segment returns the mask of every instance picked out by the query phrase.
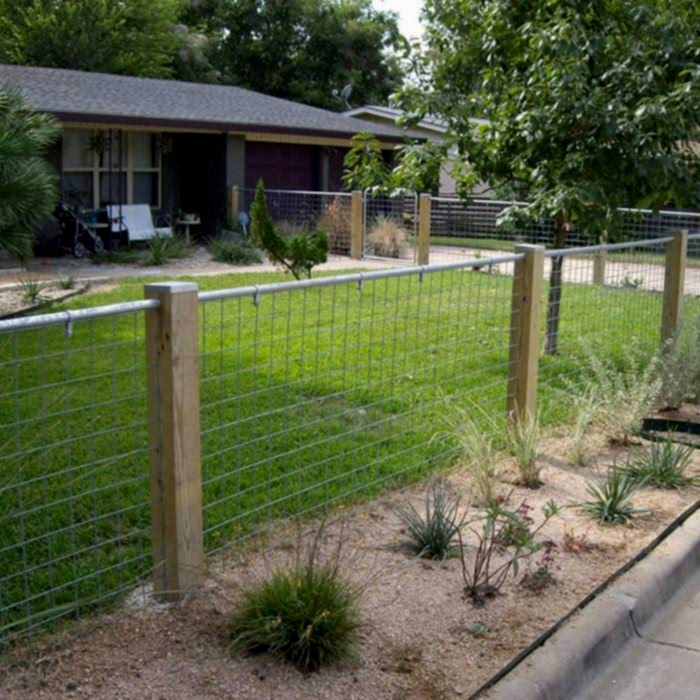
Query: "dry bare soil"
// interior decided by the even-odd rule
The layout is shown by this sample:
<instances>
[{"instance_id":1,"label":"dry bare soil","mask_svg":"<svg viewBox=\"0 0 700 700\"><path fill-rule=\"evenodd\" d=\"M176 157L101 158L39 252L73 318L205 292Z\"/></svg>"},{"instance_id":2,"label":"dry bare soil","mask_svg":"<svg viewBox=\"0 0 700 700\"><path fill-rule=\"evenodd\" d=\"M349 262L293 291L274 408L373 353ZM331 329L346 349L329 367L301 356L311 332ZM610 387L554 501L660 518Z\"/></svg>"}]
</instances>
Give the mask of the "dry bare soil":
<instances>
[{"instance_id":1,"label":"dry bare soil","mask_svg":"<svg viewBox=\"0 0 700 700\"><path fill-rule=\"evenodd\" d=\"M440 698L467 698L505 664L578 603L582 598L648 544L663 528L698 498L694 488L683 492L643 489L634 504L651 512L635 520L635 527L600 525L573 505L586 499L586 481L612 462L626 459L626 449L601 450L588 468L572 467L566 462L567 441L556 437L543 444L543 487L533 491L509 484L507 468L501 488L515 508L525 500L536 523L546 502L553 500L568 507L537 536L540 541L553 540L555 585L537 594L522 586L522 575L539 564L536 554L518 578L510 578L500 595L480 608L465 600L459 559L440 562L415 559L397 546L402 540L401 524L392 507L408 499L421 509L426 483L385 496L370 503L334 513L323 537L329 552L341 537L351 575L367 585L364 608L366 618L359 659L352 665L305 675L267 655L235 656L228 647L227 620L243 587L277 566L288 564L300 536L293 525L280 525L266 541L211 562L211 574L203 591L179 606L137 605L137 595L118 612L82 623L80 627L18 654L0 681L0 698L85 698L162 700L232 698L240 700L355 700L436 700ZM449 477L457 490L469 497L469 474L458 471ZM467 536L468 558L473 556L475 537ZM700 473L700 453L696 452L693 469ZM484 635L474 635L475 624L483 625Z\"/></svg>"}]
</instances>

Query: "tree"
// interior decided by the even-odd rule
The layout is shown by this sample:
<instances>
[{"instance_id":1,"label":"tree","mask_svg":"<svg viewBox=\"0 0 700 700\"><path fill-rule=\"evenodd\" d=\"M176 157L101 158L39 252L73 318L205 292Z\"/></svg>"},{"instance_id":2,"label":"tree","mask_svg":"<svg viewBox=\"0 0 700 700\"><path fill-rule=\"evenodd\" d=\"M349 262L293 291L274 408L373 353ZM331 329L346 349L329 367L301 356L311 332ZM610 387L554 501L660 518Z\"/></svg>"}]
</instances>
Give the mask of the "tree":
<instances>
[{"instance_id":1,"label":"tree","mask_svg":"<svg viewBox=\"0 0 700 700\"><path fill-rule=\"evenodd\" d=\"M425 51L414 59L418 77L399 97L407 112L406 123L414 123L427 114L440 118L449 128L444 147L456 149L460 192L465 198L480 179L494 187L509 187L529 203L523 210L510 209L506 216L553 221L556 247L562 247L573 227L594 237L615 227L620 206L697 205L700 200L700 171L698 155L690 146L700 132L700 8L683 0L462 0L458 2L427 0L424 13L427 26ZM556 353L562 274L561 259L553 260L548 311L547 352ZM470 117L485 116L487 123L475 123Z\"/></svg>"},{"instance_id":2,"label":"tree","mask_svg":"<svg viewBox=\"0 0 700 700\"><path fill-rule=\"evenodd\" d=\"M57 180L45 158L45 152L58 136L58 129L54 120L50 116L33 112L23 99L18 89L3 87L0 91L0 247L23 260L30 255L36 227L49 217L57 199Z\"/></svg>"},{"instance_id":3,"label":"tree","mask_svg":"<svg viewBox=\"0 0 700 700\"><path fill-rule=\"evenodd\" d=\"M208 57L225 82L277 96L329 109L343 110L347 106L333 94L348 84L353 84L352 101L358 104L384 103L402 81L400 61L394 52L402 42L395 14L374 10L371 0L209 0L205 12L190 16L190 20L205 24L208 33L219 37Z\"/></svg>"},{"instance_id":4,"label":"tree","mask_svg":"<svg viewBox=\"0 0 700 700\"><path fill-rule=\"evenodd\" d=\"M289 237L282 236L277 230L269 216L263 179L258 182L254 200L251 206L251 237L254 243L261 246L272 260L293 274L298 281L303 276L311 278L312 268L327 261L328 251L328 243L326 233L320 230L313 233L306 233Z\"/></svg>"},{"instance_id":5,"label":"tree","mask_svg":"<svg viewBox=\"0 0 700 700\"><path fill-rule=\"evenodd\" d=\"M0 58L3 62L162 78L172 77L177 48L183 43L175 31L179 8L179 0L28 0L24 3L13 0L0 0Z\"/></svg>"}]
</instances>

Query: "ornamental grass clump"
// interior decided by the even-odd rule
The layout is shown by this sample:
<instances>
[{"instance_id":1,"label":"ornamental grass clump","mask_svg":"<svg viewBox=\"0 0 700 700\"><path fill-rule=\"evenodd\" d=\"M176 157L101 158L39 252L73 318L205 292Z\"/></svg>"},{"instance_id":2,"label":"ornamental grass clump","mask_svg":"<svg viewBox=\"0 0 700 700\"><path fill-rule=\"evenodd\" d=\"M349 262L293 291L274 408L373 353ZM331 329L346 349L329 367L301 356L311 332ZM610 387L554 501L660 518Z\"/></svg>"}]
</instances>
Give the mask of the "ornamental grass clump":
<instances>
[{"instance_id":1,"label":"ornamental grass clump","mask_svg":"<svg viewBox=\"0 0 700 700\"><path fill-rule=\"evenodd\" d=\"M633 452L630 462L624 471L636 482L642 482L646 485L666 489L675 489L680 490L697 482L697 478L686 473L693 460L694 448L675 444L670 438L660 443L652 443L648 449Z\"/></svg>"},{"instance_id":2,"label":"ornamental grass clump","mask_svg":"<svg viewBox=\"0 0 700 700\"><path fill-rule=\"evenodd\" d=\"M368 241L374 254L379 256L386 257L401 258L405 251L408 237L405 229L390 218L384 215L380 215L375 219L368 236Z\"/></svg>"},{"instance_id":3,"label":"ornamental grass clump","mask_svg":"<svg viewBox=\"0 0 700 700\"><path fill-rule=\"evenodd\" d=\"M290 568L278 568L267 578L244 591L242 600L231 618L232 649L239 652L268 652L290 663L303 672L316 671L323 667L353 659L358 645L358 635L362 622L360 604L363 588L350 581L342 574L338 555L328 561L318 561L318 540L311 549L307 561L296 561Z\"/></svg>"},{"instance_id":4,"label":"ornamental grass clump","mask_svg":"<svg viewBox=\"0 0 700 700\"><path fill-rule=\"evenodd\" d=\"M444 479L435 479L430 482L424 501L425 511L420 513L410 502L393 508L405 528L408 546L417 557L445 560L454 550L459 530L463 527L466 520L467 508L460 515L461 499L453 490L449 482Z\"/></svg>"}]
</instances>

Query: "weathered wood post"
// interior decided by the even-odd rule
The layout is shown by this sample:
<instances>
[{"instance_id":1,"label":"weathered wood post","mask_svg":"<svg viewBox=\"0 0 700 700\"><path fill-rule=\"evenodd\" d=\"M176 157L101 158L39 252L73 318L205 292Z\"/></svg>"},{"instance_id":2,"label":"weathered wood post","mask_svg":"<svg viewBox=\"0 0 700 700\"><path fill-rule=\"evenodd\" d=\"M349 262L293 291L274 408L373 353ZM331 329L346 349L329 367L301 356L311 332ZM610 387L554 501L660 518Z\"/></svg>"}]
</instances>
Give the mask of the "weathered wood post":
<instances>
[{"instance_id":1,"label":"weathered wood post","mask_svg":"<svg viewBox=\"0 0 700 700\"><path fill-rule=\"evenodd\" d=\"M515 246L515 254L524 254L524 259L515 262L512 297L507 408L508 418L519 423L535 419L537 408L537 390L539 359L541 339L541 325L545 250L543 246L521 244Z\"/></svg>"},{"instance_id":2,"label":"weathered wood post","mask_svg":"<svg viewBox=\"0 0 700 700\"><path fill-rule=\"evenodd\" d=\"M199 373L198 366L198 300L197 285L193 283L170 282L145 285L145 298L159 300L160 308L146 312L147 347L147 387L148 391L152 534L154 574L154 591L165 599L174 600L200 584L204 575L203 521L200 442Z\"/></svg>"},{"instance_id":3,"label":"weathered wood post","mask_svg":"<svg viewBox=\"0 0 700 700\"><path fill-rule=\"evenodd\" d=\"M228 213L229 225L232 229L236 226L240 209L240 194L238 186L233 185L228 188L228 202L227 207Z\"/></svg>"},{"instance_id":4,"label":"weathered wood post","mask_svg":"<svg viewBox=\"0 0 700 700\"><path fill-rule=\"evenodd\" d=\"M667 244L661 334L662 349L666 348L675 336L682 322L688 243L688 231L670 232L669 234L674 239Z\"/></svg>"},{"instance_id":5,"label":"weathered wood post","mask_svg":"<svg viewBox=\"0 0 700 700\"><path fill-rule=\"evenodd\" d=\"M351 214L351 259L359 260L363 258L363 248L364 208L363 193L360 191L352 191Z\"/></svg>"},{"instance_id":6,"label":"weathered wood post","mask_svg":"<svg viewBox=\"0 0 700 700\"><path fill-rule=\"evenodd\" d=\"M594 255L593 272L593 284L596 286L605 286L605 277L608 253L607 250L601 250ZM600 237L599 243L603 245L607 243L607 234Z\"/></svg>"},{"instance_id":7,"label":"weathered wood post","mask_svg":"<svg viewBox=\"0 0 700 700\"><path fill-rule=\"evenodd\" d=\"M428 265L430 258L431 213L432 211L432 196L429 194L421 194L419 201L419 227L418 240L417 265Z\"/></svg>"}]
</instances>

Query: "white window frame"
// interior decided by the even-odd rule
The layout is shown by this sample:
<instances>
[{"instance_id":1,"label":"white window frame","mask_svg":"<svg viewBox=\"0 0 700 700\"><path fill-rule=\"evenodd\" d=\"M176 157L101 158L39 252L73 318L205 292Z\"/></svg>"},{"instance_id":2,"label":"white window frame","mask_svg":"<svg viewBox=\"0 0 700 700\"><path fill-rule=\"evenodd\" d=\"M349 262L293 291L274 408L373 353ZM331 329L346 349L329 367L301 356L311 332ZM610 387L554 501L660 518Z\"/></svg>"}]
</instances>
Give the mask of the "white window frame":
<instances>
[{"instance_id":1,"label":"white window frame","mask_svg":"<svg viewBox=\"0 0 700 700\"><path fill-rule=\"evenodd\" d=\"M134 204L133 197L134 174L157 174L157 201L155 205L150 205L152 209L160 209L162 205L162 154L158 148L156 155L156 166L148 168L142 166L134 167L134 153L133 148L134 140L129 136L136 131L121 129L122 136L125 137L126 168L121 168L117 172L126 173L126 201L122 204ZM63 163L63 152L62 156L62 172L67 174L76 173L88 173L92 175L93 198L92 206L95 210L100 208L100 175L111 172L108 167L100 167L100 154L92 150L92 166L66 167ZM73 127L64 127L64 130L70 128L89 131L91 136L95 137L101 133L106 133L109 129L88 129L77 125ZM156 136L161 135L158 131L143 130L148 134Z\"/></svg>"}]
</instances>

